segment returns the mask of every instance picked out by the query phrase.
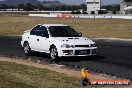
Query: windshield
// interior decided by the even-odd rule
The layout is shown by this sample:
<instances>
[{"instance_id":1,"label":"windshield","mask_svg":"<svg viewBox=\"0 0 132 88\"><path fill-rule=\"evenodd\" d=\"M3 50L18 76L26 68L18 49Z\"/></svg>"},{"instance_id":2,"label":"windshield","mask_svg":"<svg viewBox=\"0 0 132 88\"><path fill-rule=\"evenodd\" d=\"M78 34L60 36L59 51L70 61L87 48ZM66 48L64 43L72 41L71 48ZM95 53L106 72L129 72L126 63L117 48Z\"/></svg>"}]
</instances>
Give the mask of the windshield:
<instances>
[{"instance_id":1,"label":"windshield","mask_svg":"<svg viewBox=\"0 0 132 88\"><path fill-rule=\"evenodd\" d=\"M79 37L78 33L72 28L69 26L50 26L49 29L49 31L52 37Z\"/></svg>"}]
</instances>

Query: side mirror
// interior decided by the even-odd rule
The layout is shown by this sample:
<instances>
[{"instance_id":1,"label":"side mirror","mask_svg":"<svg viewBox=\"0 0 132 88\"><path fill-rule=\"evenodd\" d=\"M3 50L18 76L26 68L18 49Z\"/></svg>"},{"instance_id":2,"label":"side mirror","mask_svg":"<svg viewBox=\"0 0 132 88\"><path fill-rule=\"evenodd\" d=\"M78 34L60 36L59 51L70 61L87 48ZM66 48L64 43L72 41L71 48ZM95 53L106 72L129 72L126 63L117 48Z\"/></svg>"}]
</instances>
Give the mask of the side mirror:
<instances>
[{"instance_id":1,"label":"side mirror","mask_svg":"<svg viewBox=\"0 0 132 88\"><path fill-rule=\"evenodd\" d=\"M82 33L78 33L78 36L81 37L82 37Z\"/></svg>"}]
</instances>

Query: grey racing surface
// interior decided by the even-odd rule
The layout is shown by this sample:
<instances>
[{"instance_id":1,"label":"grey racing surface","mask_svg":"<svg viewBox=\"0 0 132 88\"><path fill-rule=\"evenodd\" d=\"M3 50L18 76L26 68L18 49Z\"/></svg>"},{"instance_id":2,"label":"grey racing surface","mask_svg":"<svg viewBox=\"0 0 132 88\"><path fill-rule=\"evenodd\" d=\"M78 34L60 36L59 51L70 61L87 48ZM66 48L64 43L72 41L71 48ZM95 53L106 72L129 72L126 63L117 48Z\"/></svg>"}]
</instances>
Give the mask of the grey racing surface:
<instances>
[{"instance_id":1,"label":"grey racing surface","mask_svg":"<svg viewBox=\"0 0 132 88\"><path fill-rule=\"evenodd\" d=\"M126 78L132 79L132 41L128 41L112 40L105 40L101 39L97 40L96 39L92 41L95 41L98 47L98 54L97 56L89 57L75 57L61 58L58 63L61 64L71 66L75 66L80 67L84 66L90 69L104 73L110 74L116 76L118 76ZM20 44L21 38L22 37L14 36L0 36L0 54L2 55L6 55L18 57L26 57ZM32 53L34 54L28 57L34 58L46 60L49 59L49 56L45 54Z\"/></svg>"}]
</instances>

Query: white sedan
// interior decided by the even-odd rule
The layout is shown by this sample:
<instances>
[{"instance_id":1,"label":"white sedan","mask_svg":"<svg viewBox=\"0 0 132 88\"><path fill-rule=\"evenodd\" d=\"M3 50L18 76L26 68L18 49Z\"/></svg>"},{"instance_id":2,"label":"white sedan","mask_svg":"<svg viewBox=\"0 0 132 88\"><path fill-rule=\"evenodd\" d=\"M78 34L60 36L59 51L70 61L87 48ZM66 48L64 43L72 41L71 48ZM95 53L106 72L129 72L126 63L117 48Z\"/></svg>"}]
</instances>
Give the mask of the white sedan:
<instances>
[{"instance_id":1,"label":"white sedan","mask_svg":"<svg viewBox=\"0 0 132 88\"><path fill-rule=\"evenodd\" d=\"M31 54L31 50L32 51L44 52L50 54L51 59L56 59L60 57L64 57L79 56L91 56L96 55L97 51L97 47L95 43L96 42L94 42L86 37L82 37L82 34L77 32L72 28L69 26L61 24L39 24L30 30L26 31L25 32L22 36L22 39L21 44L23 48L26 55L27 55Z\"/></svg>"}]
</instances>

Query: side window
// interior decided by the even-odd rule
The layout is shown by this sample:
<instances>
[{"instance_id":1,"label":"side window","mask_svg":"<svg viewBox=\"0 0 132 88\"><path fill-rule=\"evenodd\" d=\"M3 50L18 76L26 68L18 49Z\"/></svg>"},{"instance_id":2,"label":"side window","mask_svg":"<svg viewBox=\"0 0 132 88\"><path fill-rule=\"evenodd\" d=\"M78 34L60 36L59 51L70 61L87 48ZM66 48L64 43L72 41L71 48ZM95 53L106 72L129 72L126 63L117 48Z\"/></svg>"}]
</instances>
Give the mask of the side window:
<instances>
[{"instance_id":1,"label":"side window","mask_svg":"<svg viewBox=\"0 0 132 88\"><path fill-rule=\"evenodd\" d=\"M39 36L40 35L40 31L41 29L39 24L38 26L37 26L30 31L30 35L34 35Z\"/></svg>"},{"instance_id":2,"label":"side window","mask_svg":"<svg viewBox=\"0 0 132 88\"><path fill-rule=\"evenodd\" d=\"M46 27L42 26L41 28L40 35L44 37L49 37L49 35Z\"/></svg>"}]
</instances>

